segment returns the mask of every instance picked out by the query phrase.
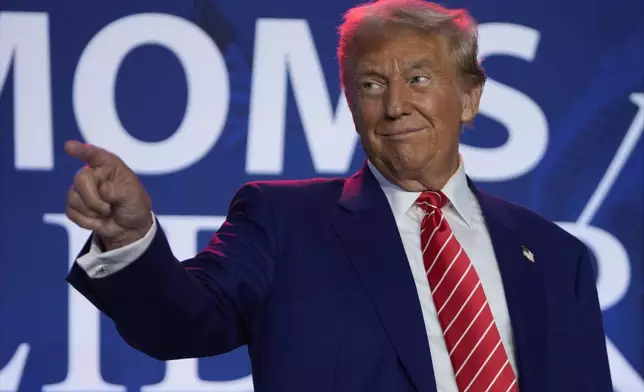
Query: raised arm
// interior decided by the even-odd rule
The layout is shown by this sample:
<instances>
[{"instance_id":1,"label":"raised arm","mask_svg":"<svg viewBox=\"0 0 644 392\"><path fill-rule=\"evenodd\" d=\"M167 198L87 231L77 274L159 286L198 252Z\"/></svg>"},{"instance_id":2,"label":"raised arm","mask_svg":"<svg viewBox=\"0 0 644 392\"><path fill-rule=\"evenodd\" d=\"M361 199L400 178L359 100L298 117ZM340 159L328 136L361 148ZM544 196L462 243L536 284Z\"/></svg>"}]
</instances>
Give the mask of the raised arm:
<instances>
[{"instance_id":1,"label":"raised arm","mask_svg":"<svg viewBox=\"0 0 644 392\"><path fill-rule=\"evenodd\" d=\"M150 209L149 198L133 172L116 156L95 147L71 143L66 147L72 156L81 155L88 164L77 176L68 199L68 218L93 232L67 277L69 283L116 323L117 330L129 345L159 360L207 356L229 351L249 341L248 331L258 309L262 307L269 293L277 244L272 227L273 219L261 189L256 185L246 185L237 192L231 204L226 221L207 246L192 259L181 262L174 257L163 231Z\"/></svg>"}]
</instances>

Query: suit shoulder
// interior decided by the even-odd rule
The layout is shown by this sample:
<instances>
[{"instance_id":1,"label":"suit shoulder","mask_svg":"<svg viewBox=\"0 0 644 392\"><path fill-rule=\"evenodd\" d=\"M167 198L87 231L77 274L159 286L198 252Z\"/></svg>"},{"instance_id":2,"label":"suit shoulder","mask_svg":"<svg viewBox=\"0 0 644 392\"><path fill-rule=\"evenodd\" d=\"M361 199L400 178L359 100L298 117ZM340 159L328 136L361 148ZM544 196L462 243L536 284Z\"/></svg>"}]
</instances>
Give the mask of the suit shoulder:
<instances>
[{"instance_id":1,"label":"suit shoulder","mask_svg":"<svg viewBox=\"0 0 644 392\"><path fill-rule=\"evenodd\" d=\"M346 178L340 177L335 177L331 178L315 178L292 180L272 180L252 181L244 183L237 192L237 196L243 197L249 193L254 193L258 196L267 199L268 203L280 202L280 204L292 201L301 203L305 200L312 202L320 201L326 199L338 199L342 191Z\"/></svg>"},{"instance_id":2,"label":"suit shoulder","mask_svg":"<svg viewBox=\"0 0 644 392\"><path fill-rule=\"evenodd\" d=\"M586 246L582 241L556 223L533 210L519 204L485 193L481 192L488 201L497 205L505 211L514 224L522 229L531 232L538 233L539 237L543 238L549 242L575 248L582 251Z\"/></svg>"}]
</instances>

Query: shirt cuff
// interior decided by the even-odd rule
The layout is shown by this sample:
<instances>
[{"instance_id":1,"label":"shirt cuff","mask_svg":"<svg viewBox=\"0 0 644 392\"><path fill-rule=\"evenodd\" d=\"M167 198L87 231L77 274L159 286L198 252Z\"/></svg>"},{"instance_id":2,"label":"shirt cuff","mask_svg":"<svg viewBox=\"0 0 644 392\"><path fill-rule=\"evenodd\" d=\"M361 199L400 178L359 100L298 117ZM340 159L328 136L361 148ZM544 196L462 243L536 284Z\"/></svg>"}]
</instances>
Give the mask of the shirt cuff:
<instances>
[{"instance_id":1,"label":"shirt cuff","mask_svg":"<svg viewBox=\"0 0 644 392\"><path fill-rule=\"evenodd\" d=\"M123 269L136 260L147 250L155 236L157 229L156 217L152 214L153 222L151 227L144 237L134 242L123 247L103 252L98 242L96 235L92 235L92 240L89 252L76 259L76 263L83 269L90 278L104 278Z\"/></svg>"}]
</instances>

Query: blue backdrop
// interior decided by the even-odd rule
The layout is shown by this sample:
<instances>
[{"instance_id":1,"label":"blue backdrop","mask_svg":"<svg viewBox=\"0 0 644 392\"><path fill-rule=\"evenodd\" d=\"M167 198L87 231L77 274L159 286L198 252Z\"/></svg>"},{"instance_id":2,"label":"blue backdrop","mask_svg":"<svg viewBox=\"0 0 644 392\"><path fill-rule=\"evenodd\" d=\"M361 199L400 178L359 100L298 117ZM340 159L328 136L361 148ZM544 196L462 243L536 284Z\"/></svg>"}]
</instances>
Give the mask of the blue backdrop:
<instances>
[{"instance_id":1,"label":"blue backdrop","mask_svg":"<svg viewBox=\"0 0 644 392\"><path fill-rule=\"evenodd\" d=\"M363 159L339 85L335 54L336 32L343 11L356 3L348 0L298 1L153 0L94 2L75 0L0 0L0 391L251 391L247 353L242 348L221 357L161 363L133 350L120 339L112 324L67 286L63 278L88 233L71 225L64 216L65 194L79 163L63 155L64 140L78 138L116 151L140 174L178 257L188 257L204 244L222 220L232 193L246 180L348 175L360 166ZM644 2L637 0L607 2L598 0L488 1L446 1L449 7L467 7L480 23L481 57L490 77L474 128L463 135L463 154L469 174L483 189L534 209L586 241L598 258L598 285L607 333L607 344L616 391L644 392L644 63Z\"/></svg>"}]
</instances>

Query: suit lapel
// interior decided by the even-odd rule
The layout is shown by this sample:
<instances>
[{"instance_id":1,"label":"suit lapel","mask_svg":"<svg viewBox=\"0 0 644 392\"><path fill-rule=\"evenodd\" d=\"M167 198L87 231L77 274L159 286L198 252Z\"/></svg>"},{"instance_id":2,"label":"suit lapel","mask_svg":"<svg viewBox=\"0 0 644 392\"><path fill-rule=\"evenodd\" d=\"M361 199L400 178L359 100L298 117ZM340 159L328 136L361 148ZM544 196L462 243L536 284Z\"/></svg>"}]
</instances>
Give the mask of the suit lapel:
<instances>
[{"instance_id":1,"label":"suit lapel","mask_svg":"<svg viewBox=\"0 0 644 392\"><path fill-rule=\"evenodd\" d=\"M518 224L511 214L507 203L479 191L470 181L470 187L477 197L482 210L486 225L489 231L502 278L513 332L515 355L518 367L519 389L523 392L543 392L546 388L546 381L547 317L542 270L536 255L535 263L530 261L522 254L522 246L531 249L530 238L522 235Z\"/></svg>"},{"instance_id":2,"label":"suit lapel","mask_svg":"<svg viewBox=\"0 0 644 392\"><path fill-rule=\"evenodd\" d=\"M346 181L338 210L333 221L334 227L360 278L371 300L389 338L411 380L418 391L436 391L436 387L423 317L415 285L401 239L387 199L366 164L358 173Z\"/></svg>"}]
</instances>

